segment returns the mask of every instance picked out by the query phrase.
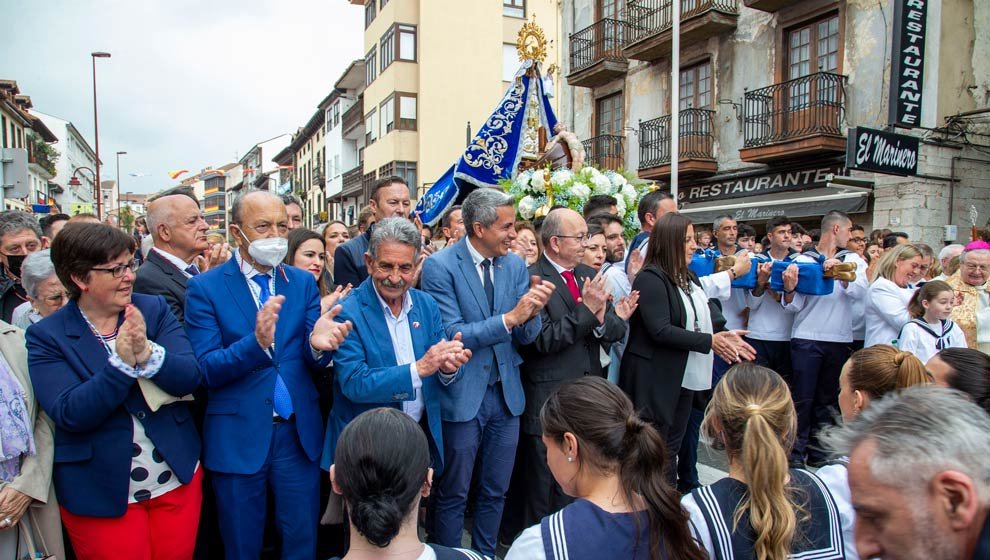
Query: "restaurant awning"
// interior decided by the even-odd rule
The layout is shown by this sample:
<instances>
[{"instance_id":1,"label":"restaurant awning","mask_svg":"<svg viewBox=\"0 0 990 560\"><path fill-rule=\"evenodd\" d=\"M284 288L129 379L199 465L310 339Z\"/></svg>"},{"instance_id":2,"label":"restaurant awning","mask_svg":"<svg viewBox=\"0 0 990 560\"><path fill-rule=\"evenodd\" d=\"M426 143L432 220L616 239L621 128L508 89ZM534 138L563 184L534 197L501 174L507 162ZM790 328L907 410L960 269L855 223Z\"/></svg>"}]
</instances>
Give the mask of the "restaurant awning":
<instances>
[{"instance_id":1,"label":"restaurant awning","mask_svg":"<svg viewBox=\"0 0 990 560\"><path fill-rule=\"evenodd\" d=\"M867 210L868 200L872 189L852 187L829 187L762 195L733 200L682 204L678 212L689 216L695 222L710 222L723 215L729 215L738 221L766 220L778 216L786 216L790 218L798 218L824 215L830 211L837 210L850 214L861 213Z\"/></svg>"}]
</instances>

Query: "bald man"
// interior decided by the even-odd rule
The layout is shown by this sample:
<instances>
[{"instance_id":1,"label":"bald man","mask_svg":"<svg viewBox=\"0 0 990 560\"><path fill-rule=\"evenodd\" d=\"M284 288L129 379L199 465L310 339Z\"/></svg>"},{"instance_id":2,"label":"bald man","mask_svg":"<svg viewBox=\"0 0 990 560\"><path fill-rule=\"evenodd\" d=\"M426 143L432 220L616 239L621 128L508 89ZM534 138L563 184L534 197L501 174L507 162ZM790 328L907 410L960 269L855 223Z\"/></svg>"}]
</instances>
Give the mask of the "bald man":
<instances>
[{"instance_id":1,"label":"bald man","mask_svg":"<svg viewBox=\"0 0 990 560\"><path fill-rule=\"evenodd\" d=\"M164 296L179 322L184 324L184 310L187 280L204 271L194 262L208 247L206 235L209 228L195 199L181 194L173 194L156 199L148 205L147 223L154 244L143 265L139 268L133 290L139 293Z\"/></svg>"}]
</instances>

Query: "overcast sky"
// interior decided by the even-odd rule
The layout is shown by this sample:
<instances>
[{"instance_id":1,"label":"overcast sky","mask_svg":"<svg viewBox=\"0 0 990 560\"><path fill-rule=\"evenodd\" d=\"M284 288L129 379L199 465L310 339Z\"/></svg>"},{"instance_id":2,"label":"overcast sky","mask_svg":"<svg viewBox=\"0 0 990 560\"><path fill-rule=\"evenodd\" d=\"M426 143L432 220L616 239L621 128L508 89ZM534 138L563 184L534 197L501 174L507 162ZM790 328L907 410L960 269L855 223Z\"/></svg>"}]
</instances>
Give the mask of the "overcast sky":
<instances>
[{"instance_id":1,"label":"overcast sky","mask_svg":"<svg viewBox=\"0 0 990 560\"><path fill-rule=\"evenodd\" d=\"M235 161L256 143L303 126L352 60L362 57L363 7L339 0L0 0L0 18L6 22L0 41L0 78L17 80L21 93L31 96L35 109L73 122L93 146L92 51L109 51L113 58L97 60L100 139L103 179L114 179L116 151L127 151L121 158L121 185L124 191L153 192L175 183L165 173L179 168L194 171ZM129 177L127 173L143 173L146 177Z\"/></svg>"}]
</instances>

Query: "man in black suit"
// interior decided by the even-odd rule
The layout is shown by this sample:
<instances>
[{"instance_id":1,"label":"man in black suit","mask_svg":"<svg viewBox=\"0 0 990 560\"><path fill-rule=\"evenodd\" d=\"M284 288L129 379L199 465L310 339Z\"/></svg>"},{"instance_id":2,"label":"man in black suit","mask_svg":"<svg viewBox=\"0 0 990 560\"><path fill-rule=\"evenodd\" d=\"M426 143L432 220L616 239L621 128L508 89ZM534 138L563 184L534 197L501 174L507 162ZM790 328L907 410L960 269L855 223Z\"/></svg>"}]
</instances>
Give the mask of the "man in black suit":
<instances>
[{"instance_id":1,"label":"man in black suit","mask_svg":"<svg viewBox=\"0 0 990 560\"><path fill-rule=\"evenodd\" d=\"M147 222L154 244L145 262L138 270L134 284L134 292L163 296L180 323L184 324L184 308L186 284L188 279L200 273L205 261L196 259L209 247L206 236L209 228L195 199L184 194L172 194L155 199L148 205Z\"/></svg>"},{"instance_id":2,"label":"man in black suit","mask_svg":"<svg viewBox=\"0 0 990 560\"><path fill-rule=\"evenodd\" d=\"M562 383L586 375L604 376L601 359L603 345L622 340L626 331L626 324L616 313L608 298L605 280L591 268L581 263L587 241L588 227L581 215L571 209L555 209L545 218L540 234L545 251L543 256L529 268L529 273L552 283L557 287L541 312L542 328L536 340L522 348L523 361L521 374L526 403L521 419L521 432L513 481L516 486L515 499L522 498L521 510L504 517L505 522L521 522L520 527L506 527L506 535L539 522L544 517L564 507L569 501L554 480L546 464L546 448L543 442L539 413L550 394Z\"/></svg>"},{"instance_id":3,"label":"man in black suit","mask_svg":"<svg viewBox=\"0 0 990 560\"><path fill-rule=\"evenodd\" d=\"M334 254L334 282L341 287L350 284L355 287L359 286L368 276L364 255L367 251L371 234L373 229L373 224L363 233L338 246ZM369 205L372 210L375 222L394 216L409 217L411 204L409 187L404 179L398 176L389 176L379 180L371 191Z\"/></svg>"}]
</instances>

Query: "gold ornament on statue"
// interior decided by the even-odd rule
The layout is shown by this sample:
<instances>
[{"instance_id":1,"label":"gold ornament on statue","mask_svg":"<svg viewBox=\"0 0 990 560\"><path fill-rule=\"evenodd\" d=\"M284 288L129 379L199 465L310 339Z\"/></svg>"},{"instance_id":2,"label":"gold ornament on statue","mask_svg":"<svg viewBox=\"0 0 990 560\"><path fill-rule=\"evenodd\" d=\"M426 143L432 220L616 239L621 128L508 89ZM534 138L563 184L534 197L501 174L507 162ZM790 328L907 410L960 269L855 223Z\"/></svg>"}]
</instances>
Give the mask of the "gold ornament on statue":
<instances>
[{"instance_id":1,"label":"gold ornament on statue","mask_svg":"<svg viewBox=\"0 0 990 560\"><path fill-rule=\"evenodd\" d=\"M547 52L547 43L543 30L536 24L534 16L532 21L523 25L518 34L516 47L520 61L531 60L541 63L545 60Z\"/></svg>"}]
</instances>

